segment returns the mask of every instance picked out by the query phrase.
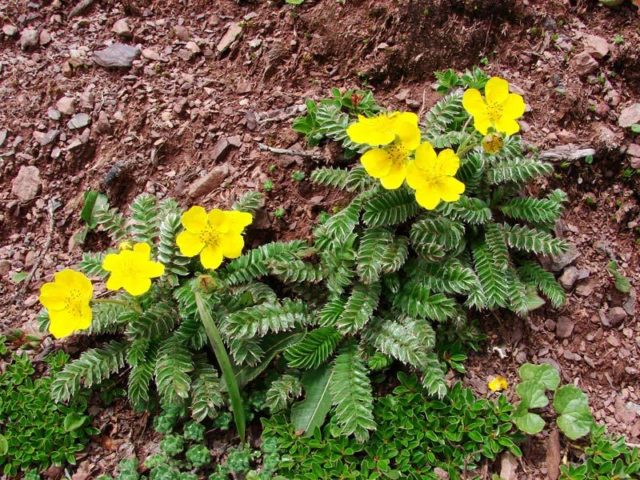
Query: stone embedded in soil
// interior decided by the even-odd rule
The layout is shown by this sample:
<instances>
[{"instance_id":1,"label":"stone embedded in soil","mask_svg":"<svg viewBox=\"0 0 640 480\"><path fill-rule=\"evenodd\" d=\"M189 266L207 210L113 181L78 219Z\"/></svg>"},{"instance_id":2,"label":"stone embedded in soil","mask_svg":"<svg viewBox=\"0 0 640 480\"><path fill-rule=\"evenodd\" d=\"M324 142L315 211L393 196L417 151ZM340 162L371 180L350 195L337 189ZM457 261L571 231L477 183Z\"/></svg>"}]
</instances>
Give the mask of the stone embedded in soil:
<instances>
[{"instance_id":1,"label":"stone embedded in soil","mask_svg":"<svg viewBox=\"0 0 640 480\"><path fill-rule=\"evenodd\" d=\"M29 28L22 30L19 42L20 47L23 51L37 47L39 42L39 36L37 30Z\"/></svg>"},{"instance_id":2,"label":"stone embedded in soil","mask_svg":"<svg viewBox=\"0 0 640 480\"><path fill-rule=\"evenodd\" d=\"M583 52L573 57L573 64L576 71L580 76L584 76L589 74L597 70L599 66L598 62L587 52Z\"/></svg>"},{"instance_id":3,"label":"stone embedded in soil","mask_svg":"<svg viewBox=\"0 0 640 480\"><path fill-rule=\"evenodd\" d=\"M577 286L575 290L576 294L580 296L587 297L593 294L597 285L597 279L590 279L585 282Z\"/></svg>"},{"instance_id":4,"label":"stone embedded in soil","mask_svg":"<svg viewBox=\"0 0 640 480\"><path fill-rule=\"evenodd\" d=\"M98 51L94 52L93 57L94 61L99 65L106 68L127 68L131 67L134 60L139 57L141 52L139 48L119 43L117 43Z\"/></svg>"},{"instance_id":5,"label":"stone embedded in soil","mask_svg":"<svg viewBox=\"0 0 640 480\"><path fill-rule=\"evenodd\" d=\"M621 307L612 307L606 315L606 318L608 325L605 326L617 327L621 325L627 317L627 312Z\"/></svg>"},{"instance_id":6,"label":"stone embedded in soil","mask_svg":"<svg viewBox=\"0 0 640 480\"><path fill-rule=\"evenodd\" d=\"M500 479L505 480L516 480L518 477L517 473L518 465L517 459L510 452L506 452L502 454L500 465Z\"/></svg>"},{"instance_id":7,"label":"stone embedded in soil","mask_svg":"<svg viewBox=\"0 0 640 480\"><path fill-rule=\"evenodd\" d=\"M21 166L17 176L16 176L12 182L12 194L22 201L26 202L35 198L39 193L41 186L41 182L39 169L34 166Z\"/></svg>"},{"instance_id":8,"label":"stone embedded in soil","mask_svg":"<svg viewBox=\"0 0 640 480\"><path fill-rule=\"evenodd\" d=\"M560 316L556 324L556 336L559 338L569 338L572 334L574 329L575 323L569 318L564 316Z\"/></svg>"},{"instance_id":9,"label":"stone embedded in soil","mask_svg":"<svg viewBox=\"0 0 640 480\"><path fill-rule=\"evenodd\" d=\"M160 54L153 49L151 48L145 48L141 50L142 57L143 57L149 60L156 61L162 60Z\"/></svg>"},{"instance_id":10,"label":"stone embedded in soil","mask_svg":"<svg viewBox=\"0 0 640 480\"><path fill-rule=\"evenodd\" d=\"M61 113L65 115L73 115L75 111L75 98L65 96L59 99L56 103L56 109Z\"/></svg>"},{"instance_id":11,"label":"stone embedded in soil","mask_svg":"<svg viewBox=\"0 0 640 480\"><path fill-rule=\"evenodd\" d=\"M56 121L60 120L61 116L61 112L55 108L51 107L47 109L47 115L49 119Z\"/></svg>"},{"instance_id":12,"label":"stone embedded in soil","mask_svg":"<svg viewBox=\"0 0 640 480\"><path fill-rule=\"evenodd\" d=\"M186 42L186 41L190 40L191 36L189 30L185 27L181 25L176 25L173 29L173 31L176 37L177 38L182 41Z\"/></svg>"},{"instance_id":13,"label":"stone embedded in soil","mask_svg":"<svg viewBox=\"0 0 640 480\"><path fill-rule=\"evenodd\" d=\"M88 114L84 113L79 113L75 115L68 121L67 125L69 129L78 129L86 127L91 122L91 118Z\"/></svg>"},{"instance_id":14,"label":"stone embedded in soil","mask_svg":"<svg viewBox=\"0 0 640 480\"><path fill-rule=\"evenodd\" d=\"M10 272L11 268L11 262L8 260L0 260L0 276L4 276L8 274Z\"/></svg>"},{"instance_id":15,"label":"stone embedded in soil","mask_svg":"<svg viewBox=\"0 0 640 480\"><path fill-rule=\"evenodd\" d=\"M219 53L224 53L238 38L242 32L242 27L238 23L232 22L229 26L226 32L223 36L218 43L216 48Z\"/></svg>"},{"instance_id":16,"label":"stone embedded in soil","mask_svg":"<svg viewBox=\"0 0 640 480\"><path fill-rule=\"evenodd\" d=\"M640 123L640 103L636 103L622 110L618 119L618 123L620 127L625 128L630 128L632 125Z\"/></svg>"},{"instance_id":17,"label":"stone embedded in soil","mask_svg":"<svg viewBox=\"0 0 640 480\"><path fill-rule=\"evenodd\" d=\"M635 169L640 169L640 145L636 144L631 144L627 149L627 154L629 157L630 166Z\"/></svg>"},{"instance_id":18,"label":"stone embedded in soil","mask_svg":"<svg viewBox=\"0 0 640 480\"><path fill-rule=\"evenodd\" d=\"M45 46L49 44L52 40L51 34L46 30L42 30L39 35L39 43L41 46Z\"/></svg>"},{"instance_id":19,"label":"stone embedded in soil","mask_svg":"<svg viewBox=\"0 0 640 480\"><path fill-rule=\"evenodd\" d=\"M578 270L575 266L571 266L566 268L558 280L562 287L566 289L566 290L570 290L575 284L578 279Z\"/></svg>"},{"instance_id":20,"label":"stone embedded in soil","mask_svg":"<svg viewBox=\"0 0 640 480\"><path fill-rule=\"evenodd\" d=\"M605 57L609 52L609 45L606 39L602 37L596 35L586 34L583 38L583 43L585 51L586 52L596 59L601 59Z\"/></svg>"},{"instance_id":21,"label":"stone embedded in soil","mask_svg":"<svg viewBox=\"0 0 640 480\"><path fill-rule=\"evenodd\" d=\"M9 37L13 37L18 31L17 27L13 25L7 24L2 27L2 30L3 34Z\"/></svg>"},{"instance_id":22,"label":"stone embedded in soil","mask_svg":"<svg viewBox=\"0 0 640 480\"><path fill-rule=\"evenodd\" d=\"M228 165L222 165L215 168L204 176L197 179L188 187L188 195L192 198L197 198L209 193L220 186L228 176L229 172L229 168Z\"/></svg>"},{"instance_id":23,"label":"stone embedded in soil","mask_svg":"<svg viewBox=\"0 0 640 480\"><path fill-rule=\"evenodd\" d=\"M106 112L101 111L98 117L98 119L95 123L95 129L97 133L104 134L110 133L112 129L109 118Z\"/></svg>"},{"instance_id":24,"label":"stone embedded in soil","mask_svg":"<svg viewBox=\"0 0 640 480\"><path fill-rule=\"evenodd\" d=\"M132 31L127 18L122 18L114 23L113 27L112 27L111 31L122 38L127 39L131 38L132 34Z\"/></svg>"},{"instance_id":25,"label":"stone embedded in soil","mask_svg":"<svg viewBox=\"0 0 640 480\"><path fill-rule=\"evenodd\" d=\"M626 424L630 424L634 422L636 417L637 413L632 409L627 408L625 400L622 396L617 396L614 405L614 416L618 421Z\"/></svg>"},{"instance_id":26,"label":"stone embedded in soil","mask_svg":"<svg viewBox=\"0 0 640 480\"><path fill-rule=\"evenodd\" d=\"M57 138L59 134L58 130L53 129L46 132L35 131L33 134L34 138L41 146L45 146L53 142Z\"/></svg>"},{"instance_id":27,"label":"stone embedded in soil","mask_svg":"<svg viewBox=\"0 0 640 480\"><path fill-rule=\"evenodd\" d=\"M544 265L554 272L558 272L574 262L580 255L574 243L570 243L568 248L566 252L556 256L544 257L542 260Z\"/></svg>"}]
</instances>

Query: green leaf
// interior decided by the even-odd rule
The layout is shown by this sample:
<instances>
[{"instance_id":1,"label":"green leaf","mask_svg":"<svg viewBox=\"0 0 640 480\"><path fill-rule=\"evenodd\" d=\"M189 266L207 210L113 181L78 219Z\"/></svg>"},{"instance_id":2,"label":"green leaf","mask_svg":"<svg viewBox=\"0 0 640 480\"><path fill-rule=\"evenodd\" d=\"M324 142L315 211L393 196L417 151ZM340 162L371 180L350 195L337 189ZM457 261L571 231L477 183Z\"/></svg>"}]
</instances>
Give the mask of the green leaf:
<instances>
[{"instance_id":1,"label":"green leaf","mask_svg":"<svg viewBox=\"0 0 640 480\"><path fill-rule=\"evenodd\" d=\"M576 440L589 434L594 423L593 418L590 412L572 412L561 415L556 421L558 426L565 435L572 440Z\"/></svg>"},{"instance_id":2,"label":"green leaf","mask_svg":"<svg viewBox=\"0 0 640 480\"><path fill-rule=\"evenodd\" d=\"M561 414L572 411L583 410L589 411L588 398L586 394L579 388L573 385L564 385L556 391L554 398L553 405L556 411Z\"/></svg>"},{"instance_id":3,"label":"green leaf","mask_svg":"<svg viewBox=\"0 0 640 480\"><path fill-rule=\"evenodd\" d=\"M326 365L318 369L308 372L303 376L302 381L306 396L304 400L294 404L291 409L291 420L295 428L297 434L305 433L305 436L311 436L317 428L321 427L327 414L331 408L332 402L329 386L333 375L333 369L330 365Z\"/></svg>"},{"instance_id":4,"label":"green leaf","mask_svg":"<svg viewBox=\"0 0 640 480\"><path fill-rule=\"evenodd\" d=\"M285 0L285 3L292 5L301 5L306 0Z\"/></svg>"},{"instance_id":5,"label":"green leaf","mask_svg":"<svg viewBox=\"0 0 640 480\"><path fill-rule=\"evenodd\" d=\"M107 196L97 191L91 190L84 193L84 204L80 216L90 229L94 228L99 224L95 216L96 211L103 210L108 204Z\"/></svg>"},{"instance_id":6,"label":"green leaf","mask_svg":"<svg viewBox=\"0 0 640 480\"><path fill-rule=\"evenodd\" d=\"M63 425L65 432L71 432L76 430L82 427L88 421L88 417L77 412L73 411L65 416L64 420Z\"/></svg>"},{"instance_id":7,"label":"green leaf","mask_svg":"<svg viewBox=\"0 0 640 480\"><path fill-rule=\"evenodd\" d=\"M527 363L521 366L519 370L519 375L523 383L524 382L532 382L537 383L549 390L555 391L560 382L560 376L556 368L548 364L544 364L536 365Z\"/></svg>"},{"instance_id":8,"label":"green leaf","mask_svg":"<svg viewBox=\"0 0 640 480\"><path fill-rule=\"evenodd\" d=\"M6 455L8 452L9 447L8 442L5 437L1 434L0 435L0 458Z\"/></svg>"},{"instance_id":9,"label":"green leaf","mask_svg":"<svg viewBox=\"0 0 640 480\"><path fill-rule=\"evenodd\" d=\"M245 413L243 402L240 392L238 382L221 336L219 331L206 305L201 292L197 288L194 292L199 315L203 324L212 349L215 355L221 370L226 384L237 430L243 444L244 443L246 426Z\"/></svg>"},{"instance_id":10,"label":"green leaf","mask_svg":"<svg viewBox=\"0 0 640 480\"><path fill-rule=\"evenodd\" d=\"M558 389L554 397L553 405L556 411L560 415L557 420L558 426L565 435L573 440L583 437L589 433L594 424L593 418L589 408L587 395L580 389L573 385L566 385Z\"/></svg>"},{"instance_id":11,"label":"green leaf","mask_svg":"<svg viewBox=\"0 0 640 480\"><path fill-rule=\"evenodd\" d=\"M303 333L285 333L265 337L262 342L264 352L262 356L261 362L254 366L245 365L236 370L236 377L240 386L243 387L257 377L269 366L276 355L297 342L303 337Z\"/></svg>"},{"instance_id":12,"label":"green leaf","mask_svg":"<svg viewBox=\"0 0 640 480\"><path fill-rule=\"evenodd\" d=\"M542 408L548 405L549 401L541 384L531 381L527 381L517 384L516 391L522 401L522 408Z\"/></svg>"},{"instance_id":13,"label":"green leaf","mask_svg":"<svg viewBox=\"0 0 640 480\"><path fill-rule=\"evenodd\" d=\"M11 279L13 283L18 284L25 280L28 276L28 273L25 271L20 271L22 272L17 272L11 275Z\"/></svg>"},{"instance_id":14,"label":"green leaf","mask_svg":"<svg viewBox=\"0 0 640 480\"><path fill-rule=\"evenodd\" d=\"M528 412L520 416L516 416L514 419L517 427L522 431L530 435L534 435L542 431L544 427L545 423L541 416L537 414Z\"/></svg>"},{"instance_id":15,"label":"green leaf","mask_svg":"<svg viewBox=\"0 0 640 480\"><path fill-rule=\"evenodd\" d=\"M616 289L620 292L626 294L630 293L631 285L629 279L627 278L619 272L617 262L613 261L608 262L607 270L614 279L614 284Z\"/></svg>"},{"instance_id":16,"label":"green leaf","mask_svg":"<svg viewBox=\"0 0 640 480\"><path fill-rule=\"evenodd\" d=\"M325 360L331 356L336 346L343 336L333 327L320 327L308 333L297 343L288 348L285 352L285 356L290 366L294 368L313 369L318 368Z\"/></svg>"}]
</instances>

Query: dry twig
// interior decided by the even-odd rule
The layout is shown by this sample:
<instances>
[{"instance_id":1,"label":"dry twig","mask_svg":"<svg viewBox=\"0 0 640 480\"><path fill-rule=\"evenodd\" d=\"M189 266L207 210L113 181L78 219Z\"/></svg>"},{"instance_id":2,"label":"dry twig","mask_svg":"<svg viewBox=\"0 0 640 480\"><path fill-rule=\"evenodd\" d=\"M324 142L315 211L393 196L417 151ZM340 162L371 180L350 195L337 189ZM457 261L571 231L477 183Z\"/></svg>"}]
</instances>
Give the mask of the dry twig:
<instances>
[{"instance_id":1,"label":"dry twig","mask_svg":"<svg viewBox=\"0 0 640 480\"><path fill-rule=\"evenodd\" d=\"M288 149L268 146L268 145L262 143L258 143L259 149L263 151L268 151L275 154L282 155L288 155L297 156L310 159L315 160L325 161L327 159L321 155L315 154L310 152L306 152L299 150Z\"/></svg>"}]
</instances>

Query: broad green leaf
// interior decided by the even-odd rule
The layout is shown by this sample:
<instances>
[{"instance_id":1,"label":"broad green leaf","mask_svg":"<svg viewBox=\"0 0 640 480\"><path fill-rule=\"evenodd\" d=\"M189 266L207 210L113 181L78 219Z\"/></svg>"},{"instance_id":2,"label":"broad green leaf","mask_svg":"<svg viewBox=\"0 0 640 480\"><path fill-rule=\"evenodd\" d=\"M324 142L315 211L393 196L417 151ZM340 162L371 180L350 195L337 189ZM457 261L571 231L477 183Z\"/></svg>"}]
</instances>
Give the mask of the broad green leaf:
<instances>
[{"instance_id":1,"label":"broad green leaf","mask_svg":"<svg viewBox=\"0 0 640 480\"><path fill-rule=\"evenodd\" d=\"M107 205L108 201L106 195L93 190L91 190L84 193L84 204L81 213L81 218L91 230L97 226L97 222L94 217L95 210L102 208Z\"/></svg>"},{"instance_id":2,"label":"broad green leaf","mask_svg":"<svg viewBox=\"0 0 640 480\"><path fill-rule=\"evenodd\" d=\"M332 404L332 400L329 388L331 378L333 375L333 368L329 365L324 365L323 367L309 372L303 376L302 381L305 390L306 396L304 400L296 403L292 406L291 413L291 420L298 434L305 433L305 437L313 434L317 427L321 427Z\"/></svg>"},{"instance_id":3,"label":"broad green leaf","mask_svg":"<svg viewBox=\"0 0 640 480\"><path fill-rule=\"evenodd\" d=\"M569 438L573 440L586 436L591 430L594 424L593 417L589 411L573 411L560 415L557 419L557 424L561 431Z\"/></svg>"},{"instance_id":4,"label":"broad green leaf","mask_svg":"<svg viewBox=\"0 0 640 480\"><path fill-rule=\"evenodd\" d=\"M17 284L22 282L23 281L28 277L28 273L25 271L20 271L22 272L17 272L11 275L11 279L13 283Z\"/></svg>"},{"instance_id":5,"label":"broad green leaf","mask_svg":"<svg viewBox=\"0 0 640 480\"><path fill-rule=\"evenodd\" d=\"M530 435L534 435L542 431L544 427L545 423L541 416L537 414L533 413L528 413L514 418L516 425L520 430Z\"/></svg>"},{"instance_id":6,"label":"broad green leaf","mask_svg":"<svg viewBox=\"0 0 640 480\"><path fill-rule=\"evenodd\" d=\"M521 366L519 370L519 374L522 382L530 381L541 384L541 385L550 390L555 391L560 382L560 376L557 370L552 366L548 364L544 364L536 365L527 363Z\"/></svg>"},{"instance_id":7,"label":"broad green leaf","mask_svg":"<svg viewBox=\"0 0 640 480\"><path fill-rule=\"evenodd\" d=\"M534 381L525 381L516 386L516 391L522 401L521 405L525 408L542 408L548 405L549 401L542 386Z\"/></svg>"},{"instance_id":8,"label":"broad green leaf","mask_svg":"<svg viewBox=\"0 0 640 480\"><path fill-rule=\"evenodd\" d=\"M66 432L71 432L80 428L86 423L88 417L80 414L76 412L70 412L64 419L63 425Z\"/></svg>"},{"instance_id":9,"label":"broad green leaf","mask_svg":"<svg viewBox=\"0 0 640 480\"><path fill-rule=\"evenodd\" d=\"M589 412L588 397L581 389L573 385L565 385L558 389L554 396L553 405L557 413L561 414L579 411L585 411Z\"/></svg>"}]
</instances>

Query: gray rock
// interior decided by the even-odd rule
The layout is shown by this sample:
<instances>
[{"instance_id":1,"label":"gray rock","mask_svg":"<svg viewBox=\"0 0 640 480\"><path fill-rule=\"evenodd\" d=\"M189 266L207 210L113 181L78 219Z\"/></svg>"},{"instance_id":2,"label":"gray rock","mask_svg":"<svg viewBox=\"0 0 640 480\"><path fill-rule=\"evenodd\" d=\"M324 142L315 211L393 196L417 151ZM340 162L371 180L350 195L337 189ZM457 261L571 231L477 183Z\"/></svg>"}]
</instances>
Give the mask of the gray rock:
<instances>
[{"instance_id":1,"label":"gray rock","mask_svg":"<svg viewBox=\"0 0 640 480\"><path fill-rule=\"evenodd\" d=\"M229 26L227 30L223 36L218 43L216 48L219 53L224 53L238 38L242 32L242 27L238 23L232 22Z\"/></svg>"},{"instance_id":2,"label":"gray rock","mask_svg":"<svg viewBox=\"0 0 640 480\"><path fill-rule=\"evenodd\" d=\"M173 29L173 31L176 37L180 40L185 42L190 40L191 36L189 30L185 27L181 25L176 25Z\"/></svg>"},{"instance_id":3,"label":"gray rock","mask_svg":"<svg viewBox=\"0 0 640 480\"><path fill-rule=\"evenodd\" d=\"M583 44L586 52L596 59L601 59L605 57L609 52L609 45L607 41L602 37L596 35L586 34L583 38Z\"/></svg>"},{"instance_id":4,"label":"gray rock","mask_svg":"<svg viewBox=\"0 0 640 480\"><path fill-rule=\"evenodd\" d=\"M583 76L587 75L597 70L599 66L597 61L587 52L583 52L573 57L573 65L578 75Z\"/></svg>"},{"instance_id":5,"label":"gray rock","mask_svg":"<svg viewBox=\"0 0 640 480\"><path fill-rule=\"evenodd\" d=\"M139 57L141 52L139 48L119 43L117 43L98 51L94 52L93 57L94 61L99 65L106 68L130 68L134 60Z\"/></svg>"},{"instance_id":6,"label":"gray rock","mask_svg":"<svg viewBox=\"0 0 640 480\"><path fill-rule=\"evenodd\" d=\"M125 39L128 39L132 37L132 31L127 18L122 18L114 23L112 28L112 32Z\"/></svg>"},{"instance_id":7,"label":"gray rock","mask_svg":"<svg viewBox=\"0 0 640 480\"><path fill-rule=\"evenodd\" d=\"M25 50L31 49L37 47L39 42L39 36L37 30L29 28L22 31L19 41L20 49Z\"/></svg>"},{"instance_id":8,"label":"gray rock","mask_svg":"<svg viewBox=\"0 0 640 480\"><path fill-rule=\"evenodd\" d=\"M17 176L12 180L12 194L22 201L25 202L34 199L39 193L41 186L41 181L39 169L34 166L21 166Z\"/></svg>"},{"instance_id":9,"label":"gray rock","mask_svg":"<svg viewBox=\"0 0 640 480\"><path fill-rule=\"evenodd\" d=\"M158 52L151 48L145 48L141 50L142 57L153 61L157 61L161 60L161 57Z\"/></svg>"},{"instance_id":10,"label":"gray rock","mask_svg":"<svg viewBox=\"0 0 640 480\"><path fill-rule=\"evenodd\" d=\"M61 116L61 112L55 108L51 107L47 110L47 115L49 119L56 121L60 120Z\"/></svg>"},{"instance_id":11,"label":"gray rock","mask_svg":"<svg viewBox=\"0 0 640 480\"><path fill-rule=\"evenodd\" d=\"M221 166L217 167L204 176L199 178L190 185L187 193L192 198L197 198L207 194L220 186L228 176L229 172L229 168L226 164Z\"/></svg>"},{"instance_id":12,"label":"gray rock","mask_svg":"<svg viewBox=\"0 0 640 480\"><path fill-rule=\"evenodd\" d=\"M570 243L568 248L566 252L556 256L544 257L543 262L548 268L554 272L558 272L574 262L580 255L574 243Z\"/></svg>"},{"instance_id":13,"label":"gray rock","mask_svg":"<svg viewBox=\"0 0 640 480\"><path fill-rule=\"evenodd\" d=\"M35 131L33 134L34 138L41 146L45 146L53 142L57 138L59 134L58 130L53 129L46 132Z\"/></svg>"},{"instance_id":14,"label":"gray rock","mask_svg":"<svg viewBox=\"0 0 640 480\"><path fill-rule=\"evenodd\" d=\"M558 318L556 325L556 336L559 338L569 338L572 334L574 329L575 323L568 317L563 316Z\"/></svg>"},{"instance_id":15,"label":"gray rock","mask_svg":"<svg viewBox=\"0 0 640 480\"><path fill-rule=\"evenodd\" d=\"M631 288L631 289L627 297L622 306L625 311L628 315L633 317L635 315L636 309L637 296L635 288Z\"/></svg>"},{"instance_id":16,"label":"gray rock","mask_svg":"<svg viewBox=\"0 0 640 480\"><path fill-rule=\"evenodd\" d=\"M49 44L52 40L51 34L46 30L42 30L39 35L39 41L40 45L45 46Z\"/></svg>"},{"instance_id":17,"label":"gray rock","mask_svg":"<svg viewBox=\"0 0 640 480\"><path fill-rule=\"evenodd\" d=\"M578 270L575 266L571 266L566 268L558 280L559 282L565 290L571 290L575 284L578 279Z\"/></svg>"},{"instance_id":18,"label":"gray rock","mask_svg":"<svg viewBox=\"0 0 640 480\"><path fill-rule=\"evenodd\" d=\"M103 134L110 133L112 129L108 115L104 111L100 111L97 122L95 122L95 129L98 133Z\"/></svg>"},{"instance_id":19,"label":"gray rock","mask_svg":"<svg viewBox=\"0 0 640 480\"><path fill-rule=\"evenodd\" d=\"M635 124L640 123L640 103L636 103L622 110L618 119L618 123L620 127L624 128L628 128Z\"/></svg>"},{"instance_id":20,"label":"gray rock","mask_svg":"<svg viewBox=\"0 0 640 480\"><path fill-rule=\"evenodd\" d=\"M591 279L577 286L575 290L576 294L580 296L586 297L590 296L594 292L597 285L597 279Z\"/></svg>"},{"instance_id":21,"label":"gray rock","mask_svg":"<svg viewBox=\"0 0 640 480\"><path fill-rule=\"evenodd\" d=\"M2 30L3 34L9 37L12 37L16 35L18 31L17 27L13 25L7 24L2 27Z\"/></svg>"},{"instance_id":22,"label":"gray rock","mask_svg":"<svg viewBox=\"0 0 640 480\"><path fill-rule=\"evenodd\" d=\"M86 127L91 122L91 118L88 114L84 113L75 114L68 122L66 126L70 129L78 129Z\"/></svg>"},{"instance_id":23,"label":"gray rock","mask_svg":"<svg viewBox=\"0 0 640 480\"><path fill-rule=\"evenodd\" d=\"M622 324L627 317L627 312L621 307L614 307L609 310L606 317L610 326L615 328Z\"/></svg>"},{"instance_id":24,"label":"gray rock","mask_svg":"<svg viewBox=\"0 0 640 480\"><path fill-rule=\"evenodd\" d=\"M56 102L56 109L61 113L65 115L73 115L75 112L75 98L65 96L60 99Z\"/></svg>"}]
</instances>

